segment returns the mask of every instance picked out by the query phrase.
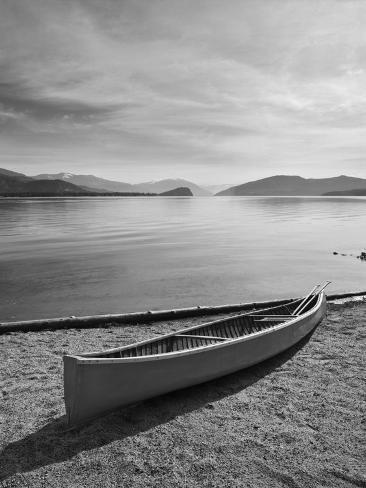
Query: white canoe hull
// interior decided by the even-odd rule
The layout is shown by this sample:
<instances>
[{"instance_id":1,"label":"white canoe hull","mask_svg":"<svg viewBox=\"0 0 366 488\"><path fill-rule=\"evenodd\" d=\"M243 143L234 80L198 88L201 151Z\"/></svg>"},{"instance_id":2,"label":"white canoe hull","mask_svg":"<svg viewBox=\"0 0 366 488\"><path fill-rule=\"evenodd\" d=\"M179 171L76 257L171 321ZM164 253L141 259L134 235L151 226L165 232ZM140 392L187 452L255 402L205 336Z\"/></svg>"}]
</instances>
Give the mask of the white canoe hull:
<instances>
[{"instance_id":1,"label":"white canoe hull","mask_svg":"<svg viewBox=\"0 0 366 488\"><path fill-rule=\"evenodd\" d=\"M190 350L150 356L122 358L99 358L86 355L78 356L64 356L64 378L66 410L69 424L74 425L93 418L111 410L169 392L208 381L251 366L274 356L291 347L311 332L322 320L326 311L326 295L320 294L315 306L305 314L286 323L236 339Z\"/></svg>"}]
</instances>

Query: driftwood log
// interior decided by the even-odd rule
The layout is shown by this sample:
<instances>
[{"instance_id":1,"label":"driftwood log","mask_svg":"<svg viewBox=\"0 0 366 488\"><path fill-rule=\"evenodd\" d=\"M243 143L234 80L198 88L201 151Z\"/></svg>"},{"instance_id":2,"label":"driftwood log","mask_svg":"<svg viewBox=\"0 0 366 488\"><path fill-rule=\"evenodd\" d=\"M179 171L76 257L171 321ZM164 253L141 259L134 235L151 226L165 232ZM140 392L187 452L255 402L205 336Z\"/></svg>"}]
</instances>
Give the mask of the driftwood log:
<instances>
[{"instance_id":1,"label":"driftwood log","mask_svg":"<svg viewBox=\"0 0 366 488\"><path fill-rule=\"evenodd\" d=\"M288 303L295 298L287 299L258 302L219 305L217 306L200 306L187 308L129 313L119 314L97 315L76 317L74 316L57 318L10 322L4 322L0 323L0 334L21 331L25 332L74 328L94 328L106 326L116 326L120 324L132 324L147 323L166 320L171 320L198 316L237 312L251 310L260 309ZM361 296L366 295L366 291L328 295L327 300L329 301L357 296Z\"/></svg>"}]
</instances>

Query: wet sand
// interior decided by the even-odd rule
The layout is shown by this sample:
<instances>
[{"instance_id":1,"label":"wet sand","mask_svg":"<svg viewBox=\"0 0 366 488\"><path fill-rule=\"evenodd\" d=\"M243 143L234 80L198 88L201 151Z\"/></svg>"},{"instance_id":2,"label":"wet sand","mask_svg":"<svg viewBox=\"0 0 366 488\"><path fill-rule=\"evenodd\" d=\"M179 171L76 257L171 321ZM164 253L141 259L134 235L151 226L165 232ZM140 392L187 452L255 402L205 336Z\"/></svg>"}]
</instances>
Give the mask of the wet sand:
<instances>
[{"instance_id":1,"label":"wet sand","mask_svg":"<svg viewBox=\"0 0 366 488\"><path fill-rule=\"evenodd\" d=\"M64 330L33 333L14 333L0 336L0 349L2 364L0 375L0 481L0 487L22 486L43 487L259 487L366 487L366 477L361 463L365 457L364 414L365 410L364 351L366 302L351 302L343 305L330 304L328 316L309 338L288 351L259 365L215 381L163 396L114 413L93 422L76 431L67 431L64 416L62 375L62 352L78 352L113 347L181 328L185 325L207 321L207 317L143 325L81 330Z\"/></svg>"}]
</instances>

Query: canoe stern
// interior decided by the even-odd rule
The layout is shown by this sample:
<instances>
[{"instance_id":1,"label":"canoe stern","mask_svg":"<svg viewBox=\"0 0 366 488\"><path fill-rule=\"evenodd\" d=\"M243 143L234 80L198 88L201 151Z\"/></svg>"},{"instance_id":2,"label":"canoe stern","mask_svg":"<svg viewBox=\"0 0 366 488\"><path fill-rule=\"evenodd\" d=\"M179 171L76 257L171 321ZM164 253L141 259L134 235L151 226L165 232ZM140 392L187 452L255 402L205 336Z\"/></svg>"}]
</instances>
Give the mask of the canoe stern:
<instances>
[{"instance_id":1,"label":"canoe stern","mask_svg":"<svg viewBox=\"0 0 366 488\"><path fill-rule=\"evenodd\" d=\"M80 386L80 374L78 362L78 358L73 356L65 355L63 356L64 368L64 397L67 420L69 425L78 422L78 405Z\"/></svg>"}]
</instances>

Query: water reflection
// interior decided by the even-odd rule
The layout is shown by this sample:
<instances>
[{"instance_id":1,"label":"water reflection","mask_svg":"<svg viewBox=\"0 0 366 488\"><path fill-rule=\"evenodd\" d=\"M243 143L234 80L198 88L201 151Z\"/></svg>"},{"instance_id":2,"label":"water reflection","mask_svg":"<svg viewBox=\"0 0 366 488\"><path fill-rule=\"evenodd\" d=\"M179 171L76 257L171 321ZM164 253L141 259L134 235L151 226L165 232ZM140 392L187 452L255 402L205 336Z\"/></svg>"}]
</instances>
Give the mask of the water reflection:
<instances>
[{"instance_id":1,"label":"water reflection","mask_svg":"<svg viewBox=\"0 0 366 488\"><path fill-rule=\"evenodd\" d=\"M169 198L103 198L0 199L1 275L1 320L21 319L70 314L104 313L211 303L231 302L297 294L316 281L327 279L335 281L334 290L355 289L364 287L366 267L353 257L333 257L332 250L357 254L366 244L366 198L274 197Z\"/></svg>"}]
</instances>

